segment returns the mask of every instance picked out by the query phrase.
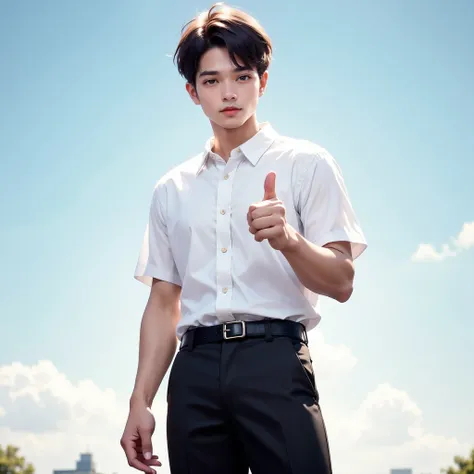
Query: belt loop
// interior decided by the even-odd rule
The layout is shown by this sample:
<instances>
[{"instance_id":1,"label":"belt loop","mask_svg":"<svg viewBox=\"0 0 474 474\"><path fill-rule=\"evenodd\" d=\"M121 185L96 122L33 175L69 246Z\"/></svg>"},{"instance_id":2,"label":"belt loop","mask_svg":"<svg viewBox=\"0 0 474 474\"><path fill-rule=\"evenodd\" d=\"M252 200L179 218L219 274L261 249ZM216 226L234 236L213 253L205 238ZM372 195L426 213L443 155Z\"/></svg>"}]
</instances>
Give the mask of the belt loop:
<instances>
[{"instance_id":1,"label":"belt loop","mask_svg":"<svg viewBox=\"0 0 474 474\"><path fill-rule=\"evenodd\" d=\"M309 343L308 336L307 334L306 327L303 325L302 324L303 328L303 341L307 346Z\"/></svg>"},{"instance_id":2,"label":"belt loop","mask_svg":"<svg viewBox=\"0 0 474 474\"><path fill-rule=\"evenodd\" d=\"M266 342L270 342L274 339L271 328L271 321L269 320L265 320L264 324L265 326L265 340Z\"/></svg>"},{"instance_id":3,"label":"belt loop","mask_svg":"<svg viewBox=\"0 0 474 474\"><path fill-rule=\"evenodd\" d=\"M195 334L194 330L192 330L188 329L184 335L182 337L180 348L181 349L187 351L193 351L194 347L194 338ZM183 344L186 337L186 345L183 346Z\"/></svg>"},{"instance_id":4,"label":"belt loop","mask_svg":"<svg viewBox=\"0 0 474 474\"><path fill-rule=\"evenodd\" d=\"M189 336L189 351L193 351L193 350L195 346L194 342L195 338L195 330L191 330Z\"/></svg>"}]
</instances>

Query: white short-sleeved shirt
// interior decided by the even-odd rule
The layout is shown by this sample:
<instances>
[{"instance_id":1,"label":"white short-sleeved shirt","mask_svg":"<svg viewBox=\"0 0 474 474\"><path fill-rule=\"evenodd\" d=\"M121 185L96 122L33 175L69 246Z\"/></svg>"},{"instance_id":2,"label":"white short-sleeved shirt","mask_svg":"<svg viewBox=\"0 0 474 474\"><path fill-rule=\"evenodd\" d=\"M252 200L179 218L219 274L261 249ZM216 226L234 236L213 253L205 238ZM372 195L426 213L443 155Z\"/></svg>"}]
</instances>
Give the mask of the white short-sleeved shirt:
<instances>
[{"instance_id":1,"label":"white short-sleeved shirt","mask_svg":"<svg viewBox=\"0 0 474 474\"><path fill-rule=\"evenodd\" d=\"M180 340L188 327L213 325L238 319L255 320L266 318L289 319L303 323L309 331L320 322L319 296L304 287L281 252L272 248L267 240L258 243L249 231L247 216L249 206L263 200L265 176L272 171L276 171L276 195L285 205L287 222L309 241L321 246L333 241L351 241L353 258L357 258L366 248L367 243L353 209L339 166L327 150L312 142L280 136L269 123L264 123L257 134L232 152L227 162L212 151L213 137L207 141L204 151L171 169L156 184L151 201L149 219L135 272L136 279L150 286L153 278L168 281L181 286L181 318L177 327L177 336Z\"/></svg>"}]
</instances>

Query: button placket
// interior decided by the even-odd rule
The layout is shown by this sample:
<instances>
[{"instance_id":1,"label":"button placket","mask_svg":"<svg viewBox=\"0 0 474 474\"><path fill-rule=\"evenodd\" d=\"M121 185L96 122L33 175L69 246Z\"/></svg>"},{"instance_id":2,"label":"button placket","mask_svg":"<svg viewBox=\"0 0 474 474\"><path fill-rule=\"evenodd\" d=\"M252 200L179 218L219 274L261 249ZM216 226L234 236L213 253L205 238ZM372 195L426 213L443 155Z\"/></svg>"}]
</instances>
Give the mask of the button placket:
<instances>
[{"instance_id":1,"label":"button placket","mask_svg":"<svg viewBox=\"0 0 474 474\"><path fill-rule=\"evenodd\" d=\"M230 159L225 168L217 190L216 225L216 280L217 286L216 315L219 320L223 322L233 320L231 303L232 301L232 287L231 264L232 257L231 238L231 226L230 213L233 181L234 171L236 164L235 160Z\"/></svg>"}]
</instances>

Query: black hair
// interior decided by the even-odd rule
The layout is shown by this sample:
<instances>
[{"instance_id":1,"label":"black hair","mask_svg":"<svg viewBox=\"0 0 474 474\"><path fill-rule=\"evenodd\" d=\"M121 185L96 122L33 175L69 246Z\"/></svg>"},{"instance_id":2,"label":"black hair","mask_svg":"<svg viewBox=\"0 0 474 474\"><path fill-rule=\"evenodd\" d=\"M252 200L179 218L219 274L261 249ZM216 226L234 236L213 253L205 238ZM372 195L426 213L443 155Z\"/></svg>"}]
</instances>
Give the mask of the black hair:
<instances>
[{"instance_id":1,"label":"black hair","mask_svg":"<svg viewBox=\"0 0 474 474\"><path fill-rule=\"evenodd\" d=\"M233 63L237 66L242 66L237 62L236 55L240 58L246 68L255 69L260 78L270 65L272 54L272 45L271 40L257 20L243 11L219 3L214 5L206 12L201 13L183 27L181 37L173 58L177 65L178 71L191 85L196 86L196 77L199 67L200 60L203 54L213 47L223 47L227 49Z\"/></svg>"}]
</instances>

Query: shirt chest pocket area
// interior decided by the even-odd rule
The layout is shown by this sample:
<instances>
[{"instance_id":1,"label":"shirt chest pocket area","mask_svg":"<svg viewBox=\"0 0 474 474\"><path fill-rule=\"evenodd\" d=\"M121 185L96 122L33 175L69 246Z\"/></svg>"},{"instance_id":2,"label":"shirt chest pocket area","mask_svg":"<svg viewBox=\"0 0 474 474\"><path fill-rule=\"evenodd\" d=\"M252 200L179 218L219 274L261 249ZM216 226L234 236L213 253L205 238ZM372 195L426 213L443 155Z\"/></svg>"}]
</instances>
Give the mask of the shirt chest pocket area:
<instances>
[{"instance_id":1,"label":"shirt chest pocket area","mask_svg":"<svg viewBox=\"0 0 474 474\"><path fill-rule=\"evenodd\" d=\"M177 239L180 243L189 245L198 243L196 239L208 239L212 237L216 222L216 204L214 196L212 192L199 192L195 189L181 190L180 198L171 211L170 219L169 236L172 239Z\"/></svg>"}]
</instances>

